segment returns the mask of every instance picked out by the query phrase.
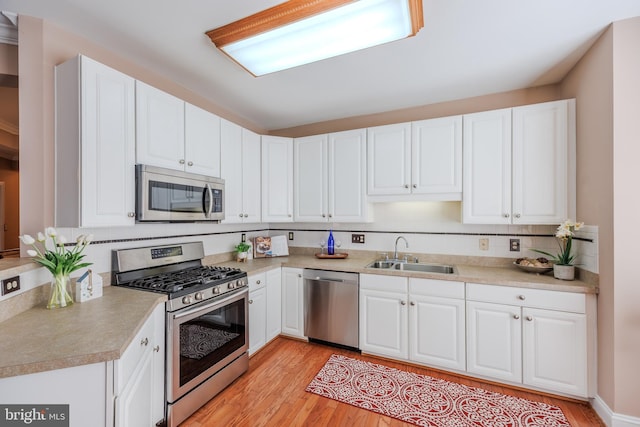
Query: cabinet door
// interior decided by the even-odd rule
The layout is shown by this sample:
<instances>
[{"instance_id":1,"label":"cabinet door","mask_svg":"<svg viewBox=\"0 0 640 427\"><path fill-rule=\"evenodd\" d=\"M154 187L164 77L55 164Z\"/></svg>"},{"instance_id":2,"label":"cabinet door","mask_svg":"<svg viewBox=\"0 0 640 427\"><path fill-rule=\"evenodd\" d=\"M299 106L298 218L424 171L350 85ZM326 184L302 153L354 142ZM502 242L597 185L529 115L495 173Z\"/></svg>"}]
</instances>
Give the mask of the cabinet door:
<instances>
[{"instance_id":1,"label":"cabinet door","mask_svg":"<svg viewBox=\"0 0 640 427\"><path fill-rule=\"evenodd\" d=\"M331 221L348 222L362 222L367 220L366 190L366 133L363 129L330 134L328 140L328 216Z\"/></svg>"},{"instance_id":2,"label":"cabinet door","mask_svg":"<svg viewBox=\"0 0 640 427\"><path fill-rule=\"evenodd\" d=\"M444 194L451 193L447 200L455 199L460 200L462 192L462 116L454 116L427 120L412 123L412 194Z\"/></svg>"},{"instance_id":3,"label":"cabinet door","mask_svg":"<svg viewBox=\"0 0 640 427\"><path fill-rule=\"evenodd\" d=\"M151 398L154 392L152 389L153 365L153 353L149 347L144 354L132 377L128 379L127 384L121 394L116 397L115 402L115 427L142 426L150 426L155 424L152 419Z\"/></svg>"},{"instance_id":4,"label":"cabinet door","mask_svg":"<svg viewBox=\"0 0 640 427\"><path fill-rule=\"evenodd\" d=\"M409 320L409 338L410 360L434 366L462 371L466 369L465 356L465 299L456 299L417 295L410 295Z\"/></svg>"},{"instance_id":5,"label":"cabinet door","mask_svg":"<svg viewBox=\"0 0 640 427\"><path fill-rule=\"evenodd\" d=\"M282 325L282 316L281 312L282 308L282 276L281 269L277 268L266 273L266 317L266 340L269 341L277 336L281 333Z\"/></svg>"},{"instance_id":6,"label":"cabinet door","mask_svg":"<svg viewBox=\"0 0 640 427\"><path fill-rule=\"evenodd\" d=\"M216 177L220 177L220 123L221 119L216 115L185 102L185 171Z\"/></svg>"},{"instance_id":7,"label":"cabinet door","mask_svg":"<svg viewBox=\"0 0 640 427\"><path fill-rule=\"evenodd\" d=\"M152 346L153 358L152 389L152 393L151 397L152 401L152 425L156 425L156 423L164 419L165 415L165 357L166 353L165 336L166 327L165 324L165 315L166 313L164 304L159 304L154 310L152 317L154 324L153 347Z\"/></svg>"},{"instance_id":8,"label":"cabinet door","mask_svg":"<svg viewBox=\"0 0 640 427\"><path fill-rule=\"evenodd\" d=\"M408 359L408 328L407 297L405 293L396 293L365 289L361 289L359 298L360 320L360 349L365 352L401 359Z\"/></svg>"},{"instance_id":9,"label":"cabinet door","mask_svg":"<svg viewBox=\"0 0 640 427\"><path fill-rule=\"evenodd\" d=\"M185 159L184 154L184 101L160 90L136 80L136 163L158 166L178 170L184 170Z\"/></svg>"},{"instance_id":10,"label":"cabinet door","mask_svg":"<svg viewBox=\"0 0 640 427\"><path fill-rule=\"evenodd\" d=\"M243 201L242 170L242 127L223 119L221 122L221 176L225 181L225 187L224 204L225 216L224 223L241 223L243 220L243 212L242 205Z\"/></svg>"},{"instance_id":11,"label":"cabinet door","mask_svg":"<svg viewBox=\"0 0 640 427\"><path fill-rule=\"evenodd\" d=\"M261 136L246 129L242 129L242 188L243 222L261 222Z\"/></svg>"},{"instance_id":12,"label":"cabinet door","mask_svg":"<svg viewBox=\"0 0 640 427\"><path fill-rule=\"evenodd\" d=\"M463 182L463 223L494 224L511 224L511 109L502 109L463 116L463 163L464 167Z\"/></svg>"},{"instance_id":13,"label":"cabinet door","mask_svg":"<svg viewBox=\"0 0 640 427\"><path fill-rule=\"evenodd\" d=\"M265 345L266 341L266 289L264 286L249 293L249 348L248 352L250 356Z\"/></svg>"},{"instance_id":14,"label":"cabinet door","mask_svg":"<svg viewBox=\"0 0 640 427\"><path fill-rule=\"evenodd\" d=\"M270 136L262 136L262 222L293 222L293 139L289 138Z\"/></svg>"},{"instance_id":15,"label":"cabinet door","mask_svg":"<svg viewBox=\"0 0 640 427\"><path fill-rule=\"evenodd\" d=\"M304 337L303 310L303 288L302 269L288 268L283 268L282 275L282 333L296 337Z\"/></svg>"},{"instance_id":16,"label":"cabinet door","mask_svg":"<svg viewBox=\"0 0 640 427\"><path fill-rule=\"evenodd\" d=\"M411 123L403 123L370 128L367 131L367 141L368 195L384 195L407 194L411 192L410 186L411 178Z\"/></svg>"},{"instance_id":17,"label":"cabinet door","mask_svg":"<svg viewBox=\"0 0 640 427\"><path fill-rule=\"evenodd\" d=\"M79 226L88 227L134 225L134 217L129 214L135 212L135 177L134 173L135 157L135 118L134 114L135 96L135 81L130 77L85 57L81 57L82 94L81 101L81 220ZM72 188L77 188L76 182Z\"/></svg>"},{"instance_id":18,"label":"cabinet door","mask_svg":"<svg viewBox=\"0 0 640 427\"><path fill-rule=\"evenodd\" d=\"M523 380L524 384L578 396L587 397L587 336L586 315L582 314L527 308L523 308Z\"/></svg>"},{"instance_id":19,"label":"cabinet door","mask_svg":"<svg viewBox=\"0 0 640 427\"><path fill-rule=\"evenodd\" d=\"M472 301L467 301L467 370L472 373L492 378L520 383L522 379L522 337L520 315L520 307Z\"/></svg>"},{"instance_id":20,"label":"cabinet door","mask_svg":"<svg viewBox=\"0 0 640 427\"><path fill-rule=\"evenodd\" d=\"M569 185L569 108L574 102L564 100L513 108L513 165L512 169L513 187L513 223L524 224L559 224L568 217Z\"/></svg>"},{"instance_id":21,"label":"cabinet door","mask_svg":"<svg viewBox=\"0 0 640 427\"><path fill-rule=\"evenodd\" d=\"M294 220L301 222L326 222L328 213L327 188L327 135L321 135L294 139Z\"/></svg>"}]
</instances>

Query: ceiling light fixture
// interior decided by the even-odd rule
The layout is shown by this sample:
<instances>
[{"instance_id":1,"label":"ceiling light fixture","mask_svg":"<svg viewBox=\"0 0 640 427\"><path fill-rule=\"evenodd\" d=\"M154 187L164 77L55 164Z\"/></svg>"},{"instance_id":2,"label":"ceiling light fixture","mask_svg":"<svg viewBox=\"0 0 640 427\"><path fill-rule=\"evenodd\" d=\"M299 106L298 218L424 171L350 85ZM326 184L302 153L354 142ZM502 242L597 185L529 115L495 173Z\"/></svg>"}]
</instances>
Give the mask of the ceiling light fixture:
<instances>
[{"instance_id":1,"label":"ceiling light fixture","mask_svg":"<svg viewBox=\"0 0 640 427\"><path fill-rule=\"evenodd\" d=\"M259 76L413 36L424 26L422 0L291 0L211 31L205 33L219 49L255 76Z\"/></svg>"}]
</instances>

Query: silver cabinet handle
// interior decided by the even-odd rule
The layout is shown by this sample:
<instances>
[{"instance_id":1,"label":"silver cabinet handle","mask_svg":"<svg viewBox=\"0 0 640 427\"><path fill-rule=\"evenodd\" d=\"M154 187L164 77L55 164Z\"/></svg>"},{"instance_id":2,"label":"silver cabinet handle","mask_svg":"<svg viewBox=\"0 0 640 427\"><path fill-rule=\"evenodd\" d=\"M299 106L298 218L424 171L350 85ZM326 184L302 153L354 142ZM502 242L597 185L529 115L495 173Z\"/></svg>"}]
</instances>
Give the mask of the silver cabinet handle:
<instances>
[{"instance_id":1,"label":"silver cabinet handle","mask_svg":"<svg viewBox=\"0 0 640 427\"><path fill-rule=\"evenodd\" d=\"M292 214L288 214L288 217L292 217Z\"/></svg>"},{"instance_id":2,"label":"silver cabinet handle","mask_svg":"<svg viewBox=\"0 0 640 427\"><path fill-rule=\"evenodd\" d=\"M326 214L323 213L322 216L324 219L326 216Z\"/></svg>"},{"instance_id":3,"label":"silver cabinet handle","mask_svg":"<svg viewBox=\"0 0 640 427\"><path fill-rule=\"evenodd\" d=\"M514 214L515 218L519 218L522 216L519 214L515 214L515 216Z\"/></svg>"},{"instance_id":4,"label":"silver cabinet handle","mask_svg":"<svg viewBox=\"0 0 640 427\"><path fill-rule=\"evenodd\" d=\"M147 346L149 342L148 338L146 336L145 338L141 340L141 346Z\"/></svg>"},{"instance_id":5,"label":"silver cabinet handle","mask_svg":"<svg viewBox=\"0 0 640 427\"><path fill-rule=\"evenodd\" d=\"M532 321L533 319L533 317L531 316L527 316L526 319L528 321Z\"/></svg>"},{"instance_id":6,"label":"silver cabinet handle","mask_svg":"<svg viewBox=\"0 0 640 427\"><path fill-rule=\"evenodd\" d=\"M300 274L298 274L298 277L300 278L303 276Z\"/></svg>"},{"instance_id":7,"label":"silver cabinet handle","mask_svg":"<svg viewBox=\"0 0 640 427\"><path fill-rule=\"evenodd\" d=\"M243 216L245 217L243 218L247 218L248 216L249 215L245 213Z\"/></svg>"},{"instance_id":8,"label":"silver cabinet handle","mask_svg":"<svg viewBox=\"0 0 640 427\"><path fill-rule=\"evenodd\" d=\"M415 302L411 301L410 304L411 306L415 306L416 305Z\"/></svg>"},{"instance_id":9,"label":"silver cabinet handle","mask_svg":"<svg viewBox=\"0 0 640 427\"><path fill-rule=\"evenodd\" d=\"M331 218L332 218L332 214L328 214L328 217Z\"/></svg>"},{"instance_id":10,"label":"silver cabinet handle","mask_svg":"<svg viewBox=\"0 0 640 427\"><path fill-rule=\"evenodd\" d=\"M240 212L239 217L242 218L243 216L242 212L241 214Z\"/></svg>"},{"instance_id":11,"label":"silver cabinet handle","mask_svg":"<svg viewBox=\"0 0 640 427\"><path fill-rule=\"evenodd\" d=\"M135 212L130 212L126 215L131 218L135 217Z\"/></svg>"},{"instance_id":12,"label":"silver cabinet handle","mask_svg":"<svg viewBox=\"0 0 640 427\"><path fill-rule=\"evenodd\" d=\"M405 304L406 306L406 302L402 300L401 302L400 300L400 304L404 306Z\"/></svg>"},{"instance_id":13,"label":"silver cabinet handle","mask_svg":"<svg viewBox=\"0 0 640 427\"><path fill-rule=\"evenodd\" d=\"M248 303L251 304L253 304L253 300L251 299L249 299Z\"/></svg>"},{"instance_id":14,"label":"silver cabinet handle","mask_svg":"<svg viewBox=\"0 0 640 427\"><path fill-rule=\"evenodd\" d=\"M180 159L179 162L179 164L183 165L184 163L185 165L185 160L184 159Z\"/></svg>"},{"instance_id":15,"label":"silver cabinet handle","mask_svg":"<svg viewBox=\"0 0 640 427\"><path fill-rule=\"evenodd\" d=\"M153 349L154 352L159 352L160 348L159 344L158 346L157 344Z\"/></svg>"},{"instance_id":16,"label":"silver cabinet handle","mask_svg":"<svg viewBox=\"0 0 640 427\"><path fill-rule=\"evenodd\" d=\"M260 284L262 282L260 280L256 280L256 284Z\"/></svg>"},{"instance_id":17,"label":"silver cabinet handle","mask_svg":"<svg viewBox=\"0 0 640 427\"><path fill-rule=\"evenodd\" d=\"M412 186L413 188L417 188L417 184L413 184Z\"/></svg>"},{"instance_id":18,"label":"silver cabinet handle","mask_svg":"<svg viewBox=\"0 0 640 427\"><path fill-rule=\"evenodd\" d=\"M514 313L513 318L517 320L520 319L520 316L516 314L515 315Z\"/></svg>"},{"instance_id":19,"label":"silver cabinet handle","mask_svg":"<svg viewBox=\"0 0 640 427\"><path fill-rule=\"evenodd\" d=\"M526 299L525 295L518 295L518 299L520 300L524 300Z\"/></svg>"},{"instance_id":20,"label":"silver cabinet handle","mask_svg":"<svg viewBox=\"0 0 640 427\"><path fill-rule=\"evenodd\" d=\"M189 166L193 166L193 162L191 161L190 161L186 164Z\"/></svg>"},{"instance_id":21,"label":"silver cabinet handle","mask_svg":"<svg viewBox=\"0 0 640 427\"><path fill-rule=\"evenodd\" d=\"M409 186L410 185L406 184L405 183L404 188L409 188Z\"/></svg>"},{"instance_id":22,"label":"silver cabinet handle","mask_svg":"<svg viewBox=\"0 0 640 427\"><path fill-rule=\"evenodd\" d=\"M508 213L504 213L506 214L503 214L504 219L505 218L509 218L510 215Z\"/></svg>"}]
</instances>

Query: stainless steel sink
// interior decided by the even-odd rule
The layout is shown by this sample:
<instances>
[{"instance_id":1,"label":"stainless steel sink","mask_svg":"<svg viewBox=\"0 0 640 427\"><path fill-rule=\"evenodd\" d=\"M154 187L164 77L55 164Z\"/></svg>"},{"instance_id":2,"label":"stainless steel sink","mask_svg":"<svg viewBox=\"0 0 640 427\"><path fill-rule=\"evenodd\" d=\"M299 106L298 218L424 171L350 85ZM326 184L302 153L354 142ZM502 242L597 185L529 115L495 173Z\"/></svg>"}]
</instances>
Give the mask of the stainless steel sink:
<instances>
[{"instance_id":1,"label":"stainless steel sink","mask_svg":"<svg viewBox=\"0 0 640 427\"><path fill-rule=\"evenodd\" d=\"M425 272L434 273L449 274L453 274L454 270L452 266L446 265L427 264L411 263L396 263L393 268L397 270L406 271Z\"/></svg>"},{"instance_id":2,"label":"stainless steel sink","mask_svg":"<svg viewBox=\"0 0 640 427\"><path fill-rule=\"evenodd\" d=\"M391 260L388 261L384 260L378 260L367 265L366 268L383 269L393 269L401 271L426 272L430 273L453 274L454 270L453 266L447 265L432 264L412 263L403 262Z\"/></svg>"},{"instance_id":3,"label":"stainless steel sink","mask_svg":"<svg viewBox=\"0 0 640 427\"><path fill-rule=\"evenodd\" d=\"M397 263L394 261L387 261L381 260L379 261L375 261L366 266L366 268L387 269L391 268Z\"/></svg>"}]
</instances>

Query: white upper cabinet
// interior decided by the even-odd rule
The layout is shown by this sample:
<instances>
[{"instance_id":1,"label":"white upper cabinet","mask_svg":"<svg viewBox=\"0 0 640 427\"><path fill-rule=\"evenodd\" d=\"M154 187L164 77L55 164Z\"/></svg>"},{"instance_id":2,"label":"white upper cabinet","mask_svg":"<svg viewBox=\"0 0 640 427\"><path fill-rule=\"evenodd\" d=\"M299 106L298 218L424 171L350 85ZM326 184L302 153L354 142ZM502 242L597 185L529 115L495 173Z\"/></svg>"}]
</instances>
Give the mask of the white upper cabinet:
<instances>
[{"instance_id":1,"label":"white upper cabinet","mask_svg":"<svg viewBox=\"0 0 640 427\"><path fill-rule=\"evenodd\" d=\"M464 135L463 222L487 224L556 224L575 214L575 100L563 100L520 107L464 115Z\"/></svg>"},{"instance_id":2,"label":"white upper cabinet","mask_svg":"<svg viewBox=\"0 0 640 427\"><path fill-rule=\"evenodd\" d=\"M368 195L373 196L372 201L415 200L460 200L462 188L462 116L453 116L414 122L368 128Z\"/></svg>"},{"instance_id":3,"label":"white upper cabinet","mask_svg":"<svg viewBox=\"0 0 640 427\"><path fill-rule=\"evenodd\" d=\"M221 127L221 176L225 181L225 219L223 223L260 222L261 208L261 158L260 135L243 128L226 120L222 120Z\"/></svg>"},{"instance_id":4,"label":"white upper cabinet","mask_svg":"<svg viewBox=\"0 0 640 427\"><path fill-rule=\"evenodd\" d=\"M369 128L367 132L368 180L368 195L387 195L410 194L411 170L411 123L402 123Z\"/></svg>"},{"instance_id":5,"label":"white upper cabinet","mask_svg":"<svg viewBox=\"0 0 640 427\"><path fill-rule=\"evenodd\" d=\"M293 222L293 139L273 136L262 136L262 222Z\"/></svg>"},{"instance_id":6,"label":"white upper cabinet","mask_svg":"<svg viewBox=\"0 0 640 427\"><path fill-rule=\"evenodd\" d=\"M366 155L365 130L354 130L342 132L299 138L294 139L294 220L301 222L324 222L329 221L352 222L362 222L367 220L367 211L365 187Z\"/></svg>"},{"instance_id":7,"label":"white upper cabinet","mask_svg":"<svg viewBox=\"0 0 640 427\"><path fill-rule=\"evenodd\" d=\"M184 101L180 99L140 81L136 81L136 159L137 163L179 170L184 170L185 161L184 156Z\"/></svg>"},{"instance_id":8,"label":"white upper cabinet","mask_svg":"<svg viewBox=\"0 0 640 427\"><path fill-rule=\"evenodd\" d=\"M134 79L84 56L77 56L56 67L56 116L55 225L73 227L100 227L134 225L135 177L134 171L135 159L135 83Z\"/></svg>"},{"instance_id":9,"label":"white upper cabinet","mask_svg":"<svg viewBox=\"0 0 640 427\"><path fill-rule=\"evenodd\" d=\"M220 118L214 114L187 103L180 99L137 80L136 85L136 128L137 136L136 155L137 163L150 165L211 176L220 177Z\"/></svg>"},{"instance_id":10,"label":"white upper cabinet","mask_svg":"<svg viewBox=\"0 0 640 427\"><path fill-rule=\"evenodd\" d=\"M412 194L438 194L447 195L446 200L460 199L462 190L462 116L447 117L420 121L412 123Z\"/></svg>"},{"instance_id":11,"label":"white upper cabinet","mask_svg":"<svg viewBox=\"0 0 640 427\"><path fill-rule=\"evenodd\" d=\"M185 103L185 140L184 157L185 161L184 168L185 171L215 177L221 177L220 166L220 133L221 119L216 115L188 103Z\"/></svg>"}]
</instances>

